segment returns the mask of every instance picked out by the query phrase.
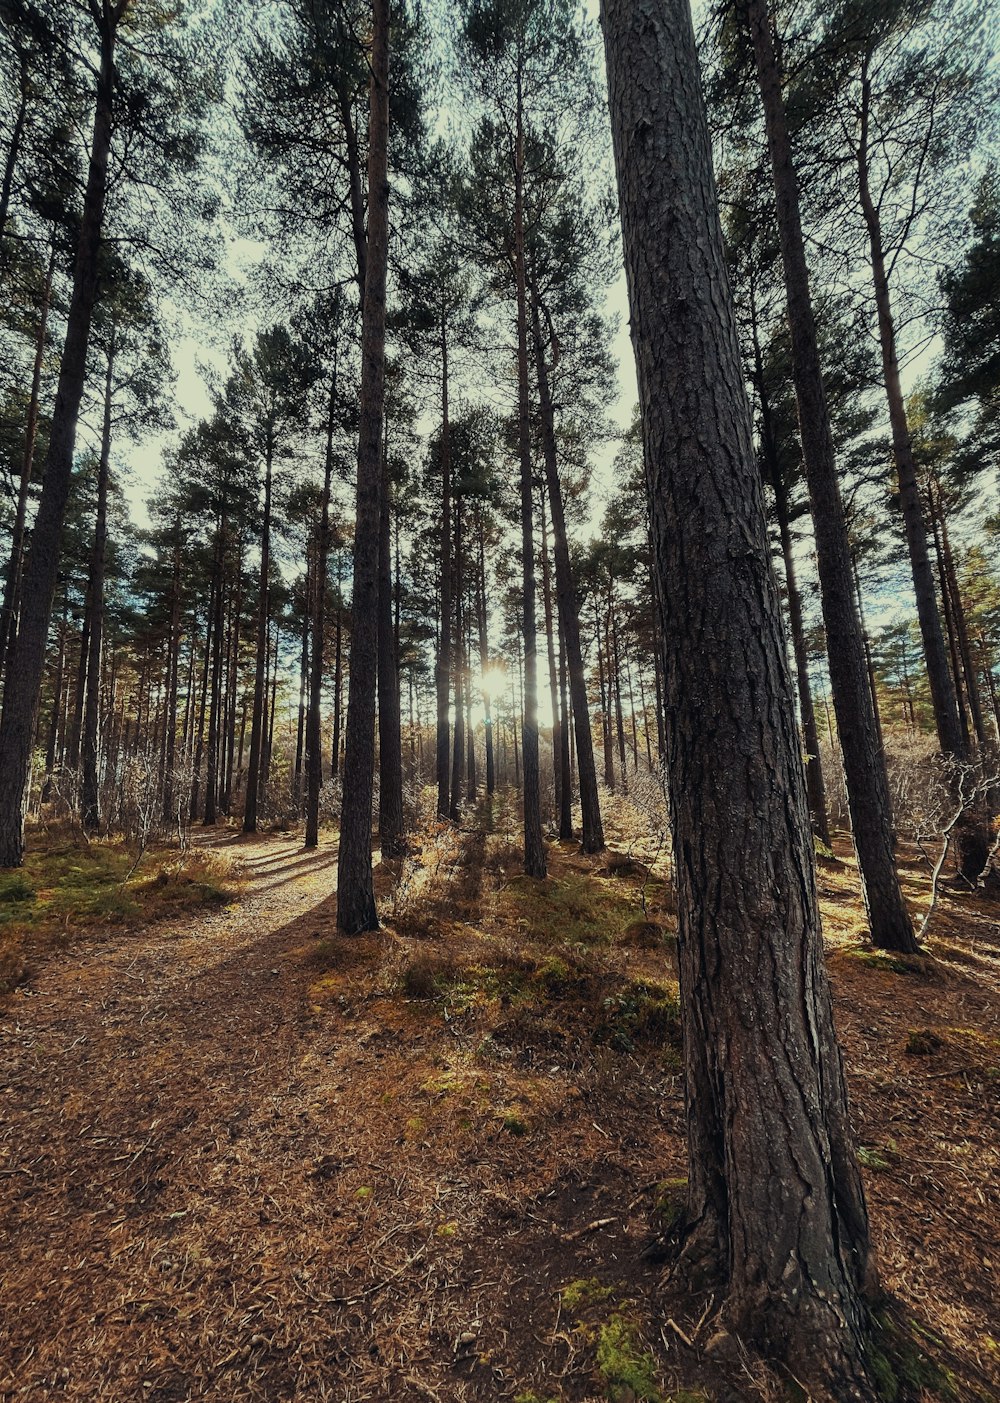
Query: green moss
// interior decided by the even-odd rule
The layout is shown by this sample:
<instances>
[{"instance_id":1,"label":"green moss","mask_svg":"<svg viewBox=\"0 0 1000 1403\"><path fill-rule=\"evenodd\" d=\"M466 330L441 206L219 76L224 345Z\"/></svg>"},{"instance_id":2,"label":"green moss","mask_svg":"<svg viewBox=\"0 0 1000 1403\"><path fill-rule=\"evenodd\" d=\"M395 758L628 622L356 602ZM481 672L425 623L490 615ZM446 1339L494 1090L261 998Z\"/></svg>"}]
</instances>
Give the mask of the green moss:
<instances>
[{"instance_id":1,"label":"green moss","mask_svg":"<svg viewBox=\"0 0 1000 1403\"><path fill-rule=\"evenodd\" d=\"M857 1160L865 1168L873 1172L886 1172L892 1168L892 1161L885 1153L874 1147L858 1146L857 1151Z\"/></svg>"},{"instance_id":2,"label":"green moss","mask_svg":"<svg viewBox=\"0 0 1000 1403\"><path fill-rule=\"evenodd\" d=\"M559 1397L553 1396L543 1396L532 1390L528 1390L519 1393L514 1396L513 1403L560 1403Z\"/></svg>"},{"instance_id":3,"label":"green moss","mask_svg":"<svg viewBox=\"0 0 1000 1403\"><path fill-rule=\"evenodd\" d=\"M935 1335L915 1321L904 1322L883 1312L875 1315L876 1338L868 1345L867 1362L882 1403L896 1403L907 1398L931 1395L947 1403L960 1397L958 1382L953 1374L930 1356L925 1346L940 1347L942 1343Z\"/></svg>"},{"instance_id":4,"label":"green moss","mask_svg":"<svg viewBox=\"0 0 1000 1403\"><path fill-rule=\"evenodd\" d=\"M854 947L844 951L845 956L859 961L871 967L887 972L910 976L927 976L930 967L924 957L909 957L863 947Z\"/></svg>"},{"instance_id":5,"label":"green moss","mask_svg":"<svg viewBox=\"0 0 1000 1403\"><path fill-rule=\"evenodd\" d=\"M663 1231L669 1231L682 1217L686 1205L688 1184L687 1179L678 1177L664 1180L657 1185L654 1203L654 1212Z\"/></svg>"},{"instance_id":6,"label":"green moss","mask_svg":"<svg viewBox=\"0 0 1000 1403\"><path fill-rule=\"evenodd\" d=\"M611 1294L612 1290L611 1286L603 1286L595 1276L587 1279L576 1279L560 1289L559 1293L563 1309L571 1313L577 1313L595 1304L605 1301Z\"/></svg>"},{"instance_id":7,"label":"green moss","mask_svg":"<svg viewBox=\"0 0 1000 1403\"><path fill-rule=\"evenodd\" d=\"M502 1124L504 1129L510 1134L518 1137L527 1134L529 1128L526 1122L516 1115L509 1114L503 1117Z\"/></svg>"},{"instance_id":8,"label":"green moss","mask_svg":"<svg viewBox=\"0 0 1000 1403\"><path fill-rule=\"evenodd\" d=\"M619 1313L615 1313L599 1330L597 1344L597 1365L609 1399L614 1403L631 1397L639 1403L665 1403L663 1395L657 1387L655 1376L655 1361L653 1355L643 1346L635 1326Z\"/></svg>"}]
</instances>

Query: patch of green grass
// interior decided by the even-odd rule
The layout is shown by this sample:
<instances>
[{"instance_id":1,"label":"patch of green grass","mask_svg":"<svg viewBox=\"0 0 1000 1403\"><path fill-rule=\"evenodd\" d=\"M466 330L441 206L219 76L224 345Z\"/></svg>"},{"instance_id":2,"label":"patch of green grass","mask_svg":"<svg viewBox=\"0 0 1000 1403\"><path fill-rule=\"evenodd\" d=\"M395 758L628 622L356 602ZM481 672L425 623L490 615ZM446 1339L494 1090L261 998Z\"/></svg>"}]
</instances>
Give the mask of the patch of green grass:
<instances>
[{"instance_id":1,"label":"patch of green grass","mask_svg":"<svg viewBox=\"0 0 1000 1403\"><path fill-rule=\"evenodd\" d=\"M505 897L514 917L520 921L527 939L549 945L609 945L623 938L627 930L642 914L638 892L628 883L608 883L588 873L569 873L542 883L516 880L506 889Z\"/></svg>"},{"instance_id":2,"label":"patch of green grass","mask_svg":"<svg viewBox=\"0 0 1000 1403\"><path fill-rule=\"evenodd\" d=\"M681 1027L678 985L668 981L638 980L629 983L622 989L604 1000L602 1020L594 1030L594 1043L606 1043L617 1051L630 1052L640 1048L669 1049L674 1055L681 1046Z\"/></svg>"},{"instance_id":3,"label":"patch of green grass","mask_svg":"<svg viewBox=\"0 0 1000 1403\"><path fill-rule=\"evenodd\" d=\"M905 956L859 946L843 950L844 955L879 970L909 976L926 977L930 971L926 958Z\"/></svg>"},{"instance_id":4,"label":"patch of green grass","mask_svg":"<svg viewBox=\"0 0 1000 1403\"><path fill-rule=\"evenodd\" d=\"M886 1172L892 1168L893 1151L890 1147L887 1153L875 1147L857 1146L857 1161L865 1168L873 1172Z\"/></svg>"},{"instance_id":5,"label":"patch of green grass","mask_svg":"<svg viewBox=\"0 0 1000 1403\"><path fill-rule=\"evenodd\" d=\"M36 894L35 890L22 874L16 871L0 875L0 905L13 904L18 904L35 899Z\"/></svg>"},{"instance_id":6,"label":"patch of green grass","mask_svg":"<svg viewBox=\"0 0 1000 1403\"><path fill-rule=\"evenodd\" d=\"M559 1397L550 1395L546 1396L539 1394L533 1390L520 1392L514 1396L513 1403L560 1403Z\"/></svg>"},{"instance_id":7,"label":"patch of green grass","mask_svg":"<svg viewBox=\"0 0 1000 1403\"><path fill-rule=\"evenodd\" d=\"M559 1290L562 1306L566 1311L574 1314L606 1300L612 1293L612 1287L602 1285L596 1277L576 1279Z\"/></svg>"},{"instance_id":8,"label":"patch of green grass","mask_svg":"<svg viewBox=\"0 0 1000 1403\"><path fill-rule=\"evenodd\" d=\"M597 1343L597 1366L609 1400L613 1403L627 1399L634 1400L638 1403L665 1403L664 1397L656 1384L654 1356L642 1343L636 1328L622 1313L616 1313L599 1328Z\"/></svg>"},{"instance_id":9,"label":"patch of green grass","mask_svg":"<svg viewBox=\"0 0 1000 1403\"><path fill-rule=\"evenodd\" d=\"M0 993L7 992L26 976L31 954L46 945L57 945L84 931L140 922L145 923L232 900L237 892L222 861L212 852L147 853L136 871L134 854L125 844L109 841L44 843L44 839L36 835L21 870L0 875Z\"/></svg>"}]
</instances>

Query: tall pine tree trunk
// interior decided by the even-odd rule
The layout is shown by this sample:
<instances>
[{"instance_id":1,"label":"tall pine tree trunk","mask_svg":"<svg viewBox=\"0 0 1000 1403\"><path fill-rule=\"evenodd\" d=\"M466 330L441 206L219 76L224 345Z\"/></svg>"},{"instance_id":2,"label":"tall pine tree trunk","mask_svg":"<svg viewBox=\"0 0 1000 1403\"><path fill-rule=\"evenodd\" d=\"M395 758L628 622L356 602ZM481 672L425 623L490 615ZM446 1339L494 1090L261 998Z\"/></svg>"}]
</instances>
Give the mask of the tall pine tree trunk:
<instances>
[{"instance_id":1,"label":"tall pine tree trunk","mask_svg":"<svg viewBox=\"0 0 1000 1403\"><path fill-rule=\"evenodd\" d=\"M925 525L921 508L916 469L899 374L895 329L878 211L870 189L868 169L871 86L866 64L863 72L858 159L859 194L868 234L885 387L891 427L893 454L897 473L899 496L937 732L942 751L961 757L964 753L955 688L948 667L944 638L936 600Z\"/></svg>"},{"instance_id":2,"label":"tall pine tree trunk","mask_svg":"<svg viewBox=\"0 0 1000 1403\"><path fill-rule=\"evenodd\" d=\"M801 222L797 176L794 168L781 89L781 81L766 0L743 0L754 52L773 177L792 349L792 361L801 443L813 518L829 664L855 844L873 944L880 948L909 953L918 949L895 869L891 807L885 760L877 733L860 624L853 602L851 556L823 382Z\"/></svg>"},{"instance_id":3,"label":"tall pine tree trunk","mask_svg":"<svg viewBox=\"0 0 1000 1403\"><path fill-rule=\"evenodd\" d=\"M373 0L368 176L369 210L363 307L360 413L349 694L338 871L338 926L349 934L359 933L379 926L374 897L371 846L374 770L380 486L384 408L386 267L388 250L389 0Z\"/></svg>"},{"instance_id":4,"label":"tall pine tree trunk","mask_svg":"<svg viewBox=\"0 0 1000 1403\"><path fill-rule=\"evenodd\" d=\"M532 466L528 370L528 341L524 214L524 145L522 76L519 68L517 78L514 168L514 260L517 324L518 442L520 467L521 548L522 552L522 632L524 648L524 696L522 729L524 868L526 875L538 878L546 876L546 861L541 829L535 604L536 590L534 567Z\"/></svg>"},{"instance_id":5,"label":"tall pine tree trunk","mask_svg":"<svg viewBox=\"0 0 1000 1403\"><path fill-rule=\"evenodd\" d=\"M544 464L553 531L558 610L565 644L575 734L580 793L583 851L590 853L601 851L604 845L586 678L580 636L579 613L571 563L556 448L553 404L541 333L540 316L537 300L532 300L533 326Z\"/></svg>"},{"instance_id":6,"label":"tall pine tree trunk","mask_svg":"<svg viewBox=\"0 0 1000 1403\"><path fill-rule=\"evenodd\" d=\"M436 686L436 768L438 817L444 819L450 815L450 744L449 713L451 674L451 619L452 611L451 516L452 504L450 450L449 395L449 371L446 321L442 315L441 336L442 365L441 374L441 433L440 448L442 483L440 542L440 624L435 678Z\"/></svg>"},{"instance_id":7,"label":"tall pine tree trunk","mask_svg":"<svg viewBox=\"0 0 1000 1403\"><path fill-rule=\"evenodd\" d=\"M261 531L261 537L254 689L246 791L244 809L243 831L248 834L257 832L259 798L265 743L266 677L269 655L268 635L270 590L270 542L272 491L273 445L268 441L265 461L264 506Z\"/></svg>"},{"instance_id":8,"label":"tall pine tree trunk","mask_svg":"<svg viewBox=\"0 0 1000 1403\"><path fill-rule=\"evenodd\" d=\"M32 739L45 658L48 629L60 558L62 529L71 480L79 410L83 391L92 316L98 292L100 251L113 120L115 34L127 0L111 5L105 0L99 12L100 50L95 109L86 190L77 245L73 284L41 496L23 576L21 612L17 636L11 652L0 721L0 867L19 867L23 858L23 828Z\"/></svg>"},{"instance_id":9,"label":"tall pine tree trunk","mask_svg":"<svg viewBox=\"0 0 1000 1403\"><path fill-rule=\"evenodd\" d=\"M391 555L390 491L387 454L383 454L379 533L378 629L379 814L378 819L379 841L383 857L399 856L404 850L404 824L402 794L402 765L400 700L393 614Z\"/></svg>"},{"instance_id":10,"label":"tall pine tree trunk","mask_svg":"<svg viewBox=\"0 0 1000 1403\"><path fill-rule=\"evenodd\" d=\"M307 780L305 848L315 848L318 844L320 794L323 781L321 721L322 686L326 619L325 611L330 533L330 505L333 465L333 436L337 403L337 352L335 347L328 408L324 476L313 605L311 658L306 733Z\"/></svg>"},{"instance_id":11,"label":"tall pine tree trunk","mask_svg":"<svg viewBox=\"0 0 1000 1403\"><path fill-rule=\"evenodd\" d=\"M112 417L113 379L115 356L115 336L113 329L107 355L101 444L98 469L98 488L95 533L90 572L91 624L89 641L81 751L81 821L87 832L96 833L99 828L99 748L101 668L105 607L105 577L107 542L107 506Z\"/></svg>"},{"instance_id":12,"label":"tall pine tree trunk","mask_svg":"<svg viewBox=\"0 0 1000 1403\"><path fill-rule=\"evenodd\" d=\"M20 591L23 568L27 506L33 467L40 407L40 390L55 260L55 242L52 243L38 321L20 481L11 538L11 547L5 584L2 611L0 615L0 667L7 662L16 634L16 623L20 600Z\"/></svg>"},{"instance_id":13,"label":"tall pine tree trunk","mask_svg":"<svg viewBox=\"0 0 1000 1403\"><path fill-rule=\"evenodd\" d=\"M800 746L723 245L692 23L687 0L604 0L602 11L634 348L637 366L667 692L669 793L678 896L689 1168L684 1266L721 1282L729 1326L789 1366L815 1397L844 1403L875 1398L863 1361L866 1314L861 1295L868 1253L867 1217L850 1130L846 1091L823 955Z\"/></svg>"}]
</instances>

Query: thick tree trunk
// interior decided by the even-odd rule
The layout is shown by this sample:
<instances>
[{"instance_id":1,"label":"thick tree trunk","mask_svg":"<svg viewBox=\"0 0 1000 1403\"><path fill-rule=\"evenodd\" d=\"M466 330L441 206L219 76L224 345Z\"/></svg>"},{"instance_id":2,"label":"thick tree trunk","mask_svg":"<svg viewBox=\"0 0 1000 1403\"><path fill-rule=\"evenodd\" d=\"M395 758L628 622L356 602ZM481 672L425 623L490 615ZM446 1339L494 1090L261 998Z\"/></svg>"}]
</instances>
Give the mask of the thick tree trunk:
<instances>
[{"instance_id":1,"label":"thick tree trunk","mask_svg":"<svg viewBox=\"0 0 1000 1403\"><path fill-rule=\"evenodd\" d=\"M261 552L258 597L255 673L249 756L244 810L243 831L248 834L257 832L259 796L265 737L266 674L269 655L268 628L269 621L270 531L271 526L273 445L268 441L265 461L264 506L261 531Z\"/></svg>"},{"instance_id":2,"label":"thick tree trunk","mask_svg":"<svg viewBox=\"0 0 1000 1403\"><path fill-rule=\"evenodd\" d=\"M384 409L386 264L388 246L389 0L373 0L373 35L371 59L367 258L362 326L362 360L349 696L338 871L338 926L350 935L378 928L374 895L371 846L373 796L381 457Z\"/></svg>"},{"instance_id":3,"label":"thick tree trunk","mask_svg":"<svg viewBox=\"0 0 1000 1403\"><path fill-rule=\"evenodd\" d=\"M601 851L604 845L586 678L580 636L579 613L570 557L555 438L554 410L541 333L540 316L537 301L533 301L533 325L545 475L553 527L556 586L559 614L566 650L579 776L583 851L590 853Z\"/></svg>"},{"instance_id":4,"label":"thick tree trunk","mask_svg":"<svg viewBox=\"0 0 1000 1403\"><path fill-rule=\"evenodd\" d=\"M799 738L727 274L690 11L685 0L605 0L602 6L614 141L665 658L669 789L679 908L679 957L684 1025L689 1164L686 1265L724 1280L726 1318L734 1330L787 1364L816 1397L843 1403L876 1397L862 1361L867 1315L860 1295L869 1251L866 1211L850 1130L845 1086L824 965Z\"/></svg>"},{"instance_id":5,"label":"thick tree trunk","mask_svg":"<svg viewBox=\"0 0 1000 1403\"><path fill-rule=\"evenodd\" d=\"M113 380L115 356L115 339L113 330L107 356L101 445L98 469L98 486L95 533L90 572L91 623L89 640L81 752L81 821L87 832L96 833L99 828L99 748L101 669L105 605L105 575L107 544L107 505L112 417Z\"/></svg>"},{"instance_id":6,"label":"thick tree trunk","mask_svg":"<svg viewBox=\"0 0 1000 1403\"><path fill-rule=\"evenodd\" d=\"M60 558L62 529L72 474L77 425L86 372L86 364L92 317L99 285L99 260L113 120L114 62L115 37L125 0L112 7L105 0L100 27L100 60L87 184L76 254L72 292L41 496L23 577L21 617L7 675L0 729L0 867L20 866L23 858L23 829L32 737L44 664L49 622Z\"/></svg>"},{"instance_id":7,"label":"thick tree trunk","mask_svg":"<svg viewBox=\"0 0 1000 1403\"><path fill-rule=\"evenodd\" d=\"M860 625L852 596L852 561L824 389L801 222L797 176L793 164L776 57L766 0L743 0L756 62L774 185L792 349L793 370L801 443L813 520L834 704L843 756L853 834L873 944L880 948L912 953L918 949L894 864L892 819L887 772L877 732Z\"/></svg>"}]
</instances>

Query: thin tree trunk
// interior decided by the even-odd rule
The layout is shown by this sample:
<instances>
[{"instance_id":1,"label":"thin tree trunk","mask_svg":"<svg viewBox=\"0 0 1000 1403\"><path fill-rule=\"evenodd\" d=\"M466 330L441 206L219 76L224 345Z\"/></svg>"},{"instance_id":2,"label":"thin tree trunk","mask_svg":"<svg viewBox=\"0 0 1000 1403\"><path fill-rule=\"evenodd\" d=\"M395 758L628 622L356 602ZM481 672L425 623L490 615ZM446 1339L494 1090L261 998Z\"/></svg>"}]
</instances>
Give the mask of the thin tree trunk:
<instances>
[{"instance_id":1,"label":"thin tree trunk","mask_svg":"<svg viewBox=\"0 0 1000 1403\"><path fill-rule=\"evenodd\" d=\"M24 559L24 547L27 505L32 474L39 416L41 375L44 357L55 260L55 242L52 242L37 330L21 472L4 593L2 612L0 616L0 663L8 664L15 637Z\"/></svg>"},{"instance_id":2,"label":"thin tree trunk","mask_svg":"<svg viewBox=\"0 0 1000 1403\"><path fill-rule=\"evenodd\" d=\"M488 620L486 589L484 524L480 514L478 521L478 535L479 571L477 599L479 647L481 674L486 677L489 671ZM492 706L492 698L488 686L484 691L484 721L486 768L486 792L489 797L495 792L496 782Z\"/></svg>"},{"instance_id":3,"label":"thin tree trunk","mask_svg":"<svg viewBox=\"0 0 1000 1403\"><path fill-rule=\"evenodd\" d=\"M870 190L868 163L871 87L866 58L863 67L859 141L857 159L860 200L868 235L884 379L891 427L893 454L897 472L900 508L902 512L926 665L939 741L942 752L965 755L955 688L948 669L943 632L937 606L915 464L899 373L895 329L882 241L880 217Z\"/></svg>"},{"instance_id":4,"label":"thin tree trunk","mask_svg":"<svg viewBox=\"0 0 1000 1403\"><path fill-rule=\"evenodd\" d=\"M774 496L784 567L790 635L792 639L800 713L806 753L806 780L813 831L825 845L831 842L826 804L825 786L819 749L818 732L810 682L801 597L798 585L791 534L788 492L775 446L771 406L764 383L763 361L754 304L752 333L757 387L761 410L762 446L767 474Z\"/></svg>"},{"instance_id":5,"label":"thin tree trunk","mask_svg":"<svg viewBox=\"0 0 1000 1403\"><path fill-rule=\"evenodd\" d=\"M539 879L546 875L546 859L541 830L537 682L532 472L528 372L528 344L524 212L524 144L522 75L519 65L517 77L514 174L514 259L517 323L518 438L520 469L521 538L523 591L522 630L524 649L524 701L522 731L524 855L525 874Z\"/></svg>"},{"instance_id":6,"label":"thin tree trunk","mask_svg":"<svg viewBox=\"0 0 1000 1403\"><path fill-rule=\"evenodd\" d=\"M384 411L385 339L385 293L388 240L389 0L373 0L373 34L371 59L367 258L362 321L362 360L350 675L337 891L339 928L351 934L378 928L374 895L371 850L373 796L381 457Z\"/></svg>"},{"instance_id":7,"label":"thin tree trunk","mask_svg":"<svg viewBox=\"0 0 1000 1403\"><path fill-rule=\"evenodd\" d=\"M555 809L560 821L560 837L572 837L572 822L569 818L569 835L563 833L563 813L562 802L564 789L568 800L569 792L568 774L562 768L561 719L559 711L558 680L556 665L555 632L553 613L545 492L543 487L540 495L543 614L545 630L552 726L551 735Z\"/></svg>"},{"instance_id":8,"label":"thin tree trunk","mask_svg":"<svg viewBox=\"0 0 1000 1403\"><path fill-rule=\"evenodd\" d=\"M333 468L333 438L337 405L338 368L337 351L335 346L328 406L324 478L314 591L312 630L312 651L306 733L307 780L305 848L315 848L318 844L320 796L323 780L321 717L323 672L326 617L325 613L330 535L330 503ZM339 672L339 615L338 611L337 638L337 666Z\"/></svg>"},{"instance_id":9,"label":"thin tree trunk","mask_svg":"<svg viewBox=\"0 0 1000 1403\"><path fill-rule=\"evenodd\" d=\"M378 660L379 805L378 825L380 847L383 857L399 856L405 848L402 790L402 766L400 701L397 659L393 621L393 587L391 565L391 533L390 490L387 451L383 452L379 529L378 634L377 642Z\"/></svg>"},{"instance_id":10,"label":"thin tree trunk","mask_svg":"<svg viewBox=\"0 0 1000 1403\"><path fill-rule=\"evenodd\" d=\"M595 596L594 606L599 685L601 705L603 750L604 756L604 773L605 783L609 789L615 790L615 775L609 693L609 684L606 685L600 616L597 601Z\"/></svg>"},{"instance_id":11,"label":"thin tree trunk","mask_svg":"<svg viewBox=\"0 0 1000 1403\"><path fill-rule=\"evenodd\" d=\"M261 532L261 552L258 599L255 675L247 781L244 808L243 832L250 834L257 831L260 786L265 739L266 673L269 655L268 631L269 617L270 533L271 521L273 446L269 440L265 460L264 508Z\"/></svg>"},{"instance_id":12,"label":"thin tree trunk","mask_svg":"<svg viewBox=\"0 0 1000 1403\"><path fill-rule=\"evenodd\" d=\"M463 600L464 578L463 521L463 503L460 498L454 505L454 603L455 633L452 663L454 678L454 727L449 817L456 822L460 821L463 801L463 776L466 763L463 652Z\"/></svg>"},{"instance_id":13,"label":"thin tree trunk","mask_svg":"<svg viewBox=\"0 0 1000 1403\"><path fill-rule=\"evenodd\" d=\"M98 476L96 523L90 574L91 623L89 640L81 755L81 821L87 832L96 833L99 828L99 742L101 666L105 605L105 577L107 542L107 506L112 417L113 377L115 358L115 336L113 328L108 352L104 391L104 406Z\"/></svg>"},{"instance_id":14,"label":"thin tree trunk","mask_svg":"<svg viewBox=\"0 0 1000 1403\"><path fill-rule=\"evenodd\" d=\"M684 1026L689 1171L685 1266L724 1282L726 1323L789 1367L820 1399L873 1400L863 1361L866 1314L861 1295L868 1252L868 1228L824 963L800 745L725 259L692 23L686 0L604 0L602 11L633 339L637 365L667 688L669 789L680 925L678 945Z\"/></svg>"},{"instance_id":15,"label":"thin tree trunk","mask_svg":"<svg viewBox=\"0 0 1000 1403\"><path fill-rule=\"evenodd\" d=\"M542 434L543 458L553 530L558 609L566 650L579 776L583 851L590 853L602 851L604 844L590 714L581 641L576 589L573 577L558 464L554 422L554 409L542 338L538 302L534 298L532 306L535 354Z\"/></svg>"},{"instance_id":16,"label":"thin tree trunk","mask_svg":"<svg viewBox=\"0 0 1000 1403\"><path fill-rule=\"evenodd\" d=\"M451 674L451 649L452 581L450 424L449 419L449 370L446 320L442 315L441 332L442 369L441 374L441 433L440 446L442 481L440 541L440 625L435 677L437 710L436 723L437 810L439 819L450 816L450 740L449 713Z\"/></svg>"},{"instance_id":17,"label":"thin tree trunk","mask_svg":"<svg viewBox=\"0 0 1000 1403\"><path fill-rule=\"evenodd\" d=\"M776 57L766 0L744 0L756 63L773 178L792 346L793 374L804 463L812 510L833 696L844 763L853 835L873 944L880 948L912 953L918 949L894 864L892 818L884 755L879 744L859 619L853 602L851 554L826 403L801 222L797 176L793 164Z\"/></svg>"}]
</instances>

